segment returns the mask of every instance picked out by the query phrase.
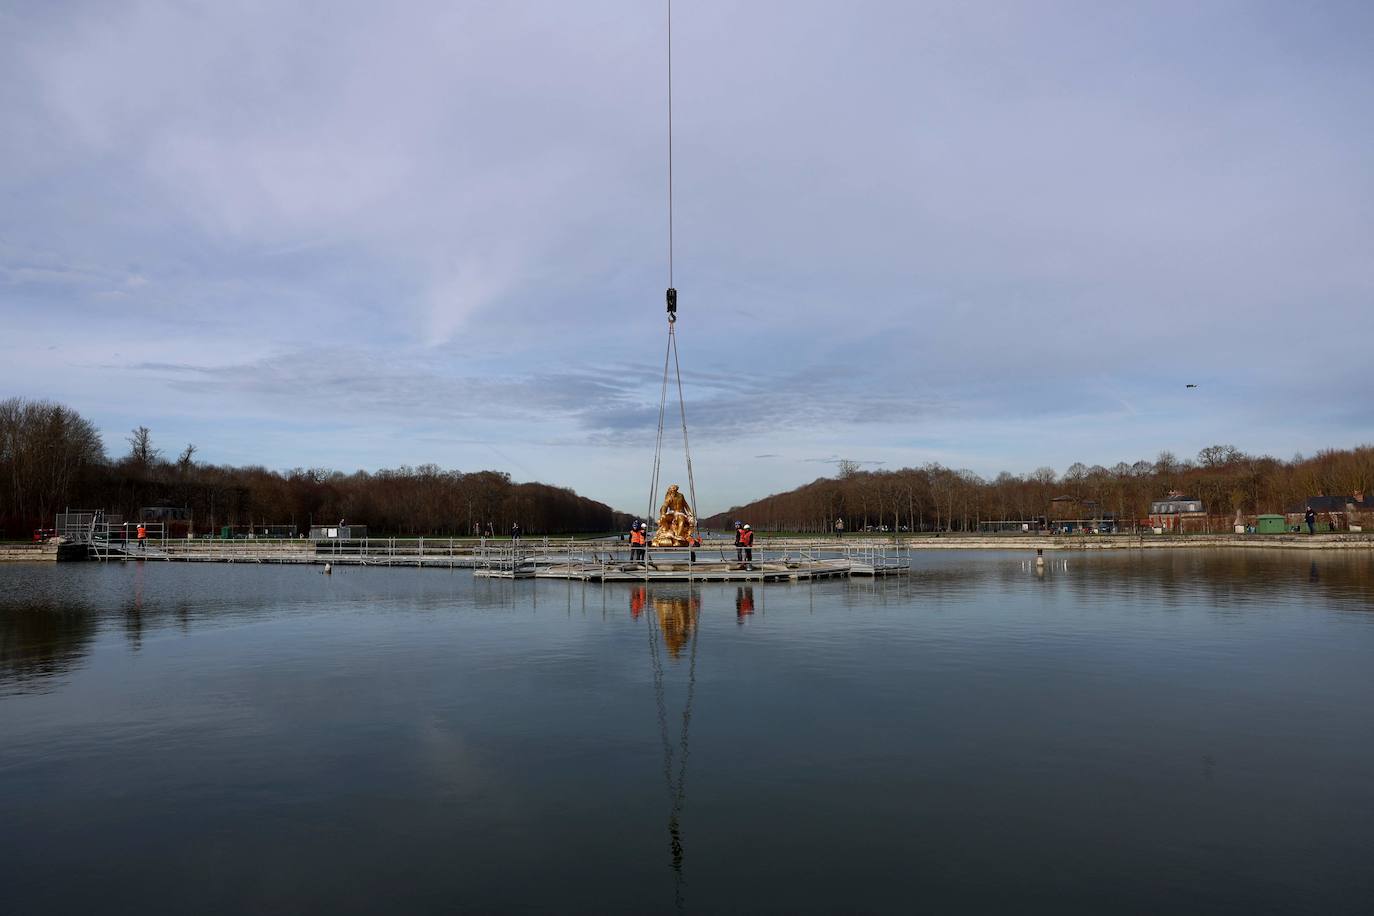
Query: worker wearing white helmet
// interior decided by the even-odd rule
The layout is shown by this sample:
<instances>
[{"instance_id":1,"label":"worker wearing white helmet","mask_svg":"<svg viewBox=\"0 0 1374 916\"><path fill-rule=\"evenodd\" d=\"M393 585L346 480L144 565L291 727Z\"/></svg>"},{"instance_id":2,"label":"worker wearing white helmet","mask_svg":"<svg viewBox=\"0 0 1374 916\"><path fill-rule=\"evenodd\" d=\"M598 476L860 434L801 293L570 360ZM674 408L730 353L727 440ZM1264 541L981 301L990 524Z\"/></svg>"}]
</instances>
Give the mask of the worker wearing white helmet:
<instances>
[{"instance_id":1,"label":"worker wearing white helmet","mask_svg":"<svg viewBox=\"0 0 1374 916\"><path fill-rule=\"evenodd\" d=\"M737 562L743 562L752 569L752 549L754 532L749 524L743 524L736 532Z\"/></svg>"}]
</instances>

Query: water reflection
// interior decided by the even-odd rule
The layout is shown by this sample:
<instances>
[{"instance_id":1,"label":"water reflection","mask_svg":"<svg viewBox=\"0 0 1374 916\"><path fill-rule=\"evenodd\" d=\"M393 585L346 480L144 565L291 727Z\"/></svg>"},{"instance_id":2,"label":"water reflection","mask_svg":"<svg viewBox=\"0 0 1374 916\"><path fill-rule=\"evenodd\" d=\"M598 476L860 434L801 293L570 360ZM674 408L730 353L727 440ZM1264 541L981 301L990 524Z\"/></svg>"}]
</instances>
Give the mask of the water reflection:
<instances>
[{"instance_id":1,"label":"water reflection","mask_svg":"<svg viewBox=\"0 0 1374 916\"><path fill-rule=\"evenodd\" d=\"M51 689L43 681L65 673L79 665L88 652L98 628L97 619L91 609L83 604L69 601L61 605L42 603L8 605L0 609L0 682L13 683L21 693L37 689Z\"/></svg>"},{"instance_id":2,"label":"water reflection","mask_svg":"<svg viewBox=\"0 0 1374 916\"><path fill-rule=\"evenodd\" d=\"M132 591L124 610L124 631L132 648L136 651L142 647L144 624L143 614L144 610L144 593L145 561L135 561L133 573Z\"/></svg>"},{"instance_id":3,"label":"water reflection","mask_svg":"<svg viewBox=\"0 0 1374 916\"><path fill-rule=\"evenodd\" d=\"M951 567L948 557L918 557L912 583L923 592L954 596L994 579L1006 591L1017 591L1026 580L1042 582L1054 591L1062 589L1078 599L1109 600L1119 604L1141 602L1173 608L1191 607L1201 600L1216 610L1251 604L1284 602L1311 584L1319 586L1323 603L1362 610L1374 609L1374 551L1293 551L1240 549L1184 550L1175 549L1047 552L1045 568L1035 568L1032 558L1022 553L981 557Z\"/></svg>"},{"instance_id":4,"label":"water reflection","mask_svg":"<svg viewBox=\"0 0 1374 916\"><path fill-rule=\"evenodd\" d=\"M673 877L675 906L680 912L684 906L685 878L684 865L685 855L682 820L686 797L686 784L690 729L695 693L697 651L700 640L692 638L697 632L701 606L701 594L693 588L659 588L637 587L631 594L632 615L647 602L652 605L657 628L667 655L675 662L681 661L685 647L690 643L686 693L675 742L670 723L665 683L664 653L651 625L648 637L662 755L662 771L668 804L667 825L669 840L669 859Z\"/></svg>"},{"instance_id":5,"label":"water reflection","mask_svg":"<svg viewBox=\"0 0 1374 916\"><path fill-rule=\"evenodd\" d=\"M753 615L755 611L753 586L743 586L737 588L735 605L738 624L742 626L746 622L746 618Z\"/></svg>"}]
</instances>

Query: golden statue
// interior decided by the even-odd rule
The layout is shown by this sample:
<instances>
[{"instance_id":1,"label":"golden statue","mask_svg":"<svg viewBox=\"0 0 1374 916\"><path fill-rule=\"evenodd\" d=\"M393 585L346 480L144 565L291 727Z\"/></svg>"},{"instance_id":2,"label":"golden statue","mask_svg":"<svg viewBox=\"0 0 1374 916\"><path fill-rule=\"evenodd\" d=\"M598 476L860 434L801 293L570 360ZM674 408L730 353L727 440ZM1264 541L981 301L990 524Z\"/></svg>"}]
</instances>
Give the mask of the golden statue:
<instances>
[{"instance_id":1,"label":"golden statue","mask_svg":"<svg viewBox=\"0 0 1374 916\"><path fill-rule=\"evenodd\" d=\"M651 541L651 545L657 547L681 547L689 545L691 532L695 529L696 520L685 498L681 493L677 485L669 485L657 519L658 528Z\"/></svg>"}]
</instances>

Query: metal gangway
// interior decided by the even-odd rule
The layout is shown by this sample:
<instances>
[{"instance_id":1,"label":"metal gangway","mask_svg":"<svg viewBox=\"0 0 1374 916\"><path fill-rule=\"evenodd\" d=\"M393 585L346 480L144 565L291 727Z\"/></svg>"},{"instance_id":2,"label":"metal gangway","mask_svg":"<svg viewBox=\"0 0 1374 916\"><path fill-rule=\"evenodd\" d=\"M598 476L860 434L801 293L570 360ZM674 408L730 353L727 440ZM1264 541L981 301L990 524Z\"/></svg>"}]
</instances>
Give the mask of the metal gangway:
<instances>
[{"instance_id":1,"label":"metal gangway","mask_svg":"<svg viewBox=\"0 0 1374 916\"><path fill-rule=\"evenodd\" d=\"M64 545L84 546L92 559L101 560L135 558L168 559L166 527L161 521L125 522L121 516L108 514L101 510L70 510L56 515L54 529ZM143 536L139 537L140 528Z\"/></svg>"}]
</instances>

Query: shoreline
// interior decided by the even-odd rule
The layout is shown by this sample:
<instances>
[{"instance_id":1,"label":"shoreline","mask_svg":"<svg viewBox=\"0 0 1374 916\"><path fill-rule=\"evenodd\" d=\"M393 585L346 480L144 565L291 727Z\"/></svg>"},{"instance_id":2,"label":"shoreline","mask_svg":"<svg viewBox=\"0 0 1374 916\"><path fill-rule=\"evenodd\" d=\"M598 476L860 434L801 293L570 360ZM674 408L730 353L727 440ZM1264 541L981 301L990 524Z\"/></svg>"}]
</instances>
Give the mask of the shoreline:
<instances>
[{"instance_id":1,"label":"shoreline","mask_svg":"<svg viewBox=\"0 0 1374 916\"><path fill-rule=\"evenodd\" d=\"M842 543L865 547L898 544L912 550L1057 550L1128 550L1215 548L1332 550L1374 550L1374 534L1356 533L1332 534L1300 535L1295 534L1133 535L1048 536L966 535L921 536L894 540L856 537L831 540L825 543ZM817 546L822 542L798 539L765 541L770 546L804 545Z\"/></svg>"},{"instance_id":2,"label":"shoreline","mask_svg":"<svg viewBox=\"0 0 1374 916\"><path fill-rule=\"evenodd\" d=\"M761 537L754 549L764 551L903 549L913 551L939 551L980 550L1014 552L1053 551L1216 549L1334 551L1374 551L1374 533L1287 534L1139 535L1092 535L1088 536L940 534L901 538L856 535L838 538ZM283 541L171 542L145 556L109 557L114 560L300 563L347 562L351 558L381 565L468 567L481 564L484 559L512 550L508 542L488 542L485 549L448 538L377 538L341 544L342 551L320 550L320 543L296 540ZM54 545L0 544L0 563L67 561ZM530 553L559 553L579 545L586 549L586 541L531 539L521 546ZM628 550L628 544L609 542L594 548L609 551ZM728 543L707 541L702 550L732 550Z\"/></svg>"}]
</instances>

